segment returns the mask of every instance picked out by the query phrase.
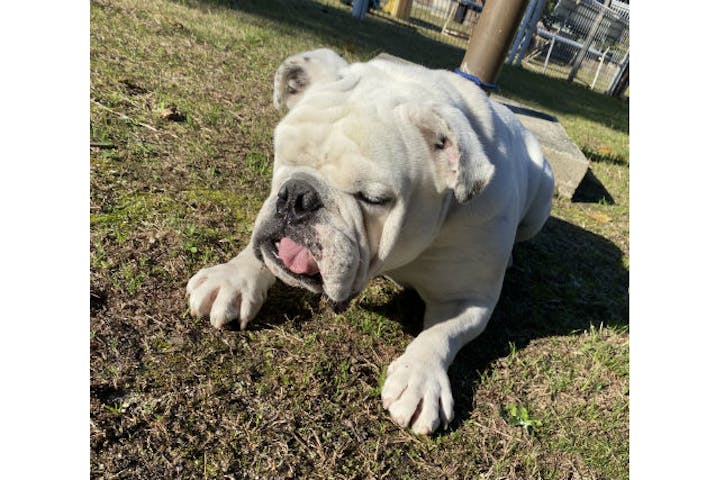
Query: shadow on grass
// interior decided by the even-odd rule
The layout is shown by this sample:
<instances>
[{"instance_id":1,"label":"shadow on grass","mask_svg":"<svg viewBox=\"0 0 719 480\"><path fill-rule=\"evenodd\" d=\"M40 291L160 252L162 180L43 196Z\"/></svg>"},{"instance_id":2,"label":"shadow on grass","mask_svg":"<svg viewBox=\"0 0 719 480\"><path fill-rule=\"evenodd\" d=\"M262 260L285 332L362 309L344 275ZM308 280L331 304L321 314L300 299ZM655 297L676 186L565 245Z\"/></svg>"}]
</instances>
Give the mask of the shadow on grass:
<instances>
[{"instance_id":1,"label":"shadow on grass","mask_svg":"<svg viewBox=\"0 0 719 480\"><path fill-rule=\"evenodd\" d=\"M198 0L181 2L201 9L203 5L218 6L260 16L295 30L299 33L310 33L319 39L317 47L326 47L333 48L339 52L349 51L364 59L368 59L384 52L435 68L455 68L461 61L464 51L459 48L431 39L417 32L415 28L371 15L360 21L352 18L349 7L345 7L338 2L336 7L306 0Z\"/></svg>"},{"instance_id":2,"label":"shadow on grass","mask_svg":"<svg viewBox=\"0 0 719 480\"><path fill-rule=\"evenodd\" d=\"M572 197L572 202L579 203L603 203L607 205L615 205L615 200L601 182L594 174L590 167L587 172L575 191Z\"/></svg>"},{"instance_id":3,"label":"shadow on grass","mask_svg":"<svg viewBox=\"0 0 719 480\"><path fill-rule=\"evenodd\" d=\"M608 149L602 150L595 150L590 147L582 146L581 151L591 162L599 162L614 165L624 166L628 165L628 161L621 155L615 153Z\"/></svg>"},{"instance_id":4,"label":"shadow on grass","mask_svg":"<svg viewBox=\"0 0 719 480\"><path fill-rule=\"evenodd\" d=\"M456 422L460 423L468 418L473 409L473 400L476 390L481 387L480 379L494 361L510 354L510 342L519 351L535 339L552 336L564 336L585 332L592 325L628 328L628 272L622 262L622 252L611 241L552 216L540 234L532 240L516 246L514 252L514 266L507 271L501 297L485 332L461 350L449 371L455 398ZM418 295L412 291L402 291L386 304L368 307L401 322L405 331L416 336L421 330L424 307Z\"/></svg>"},{"instance_id":5,"label":"shadow on grass","mask_svg":"<svg viewBox=\"0 0 719 480\"><path fill-rule=\"evenodd\" d=\"M434 23L431 23L415 17L411 17L409 20L410 23L416 26L438 33L442 33L442 28Z\"/></svg>"},{"instance_id":6,"label":"shadow on grass","mask_svg":"<svg viewBox=\"0 0 719 480\"><path fill-rule=\"evenodd\" d=\"M583 117L588 120L593 121L620 132L629 134L629 105L626 100L605 95L580 85L570 84L565 80L545 76L522 68L504 65L500 73L498 84L502 90L500 94L509 96L517 100L531 102L542 106L554 112Z\"/></svg>"},{"instance_id":7,"label":"shadow on grass","mask_svg":"<svg viewBox=\"0 0 719 480\"><path fill-rule=\"evenodd\" d=\"M303 34L310 33L318 38L317 48L322 46L333 48L341 53L349 51L365 60L384 52L430 67L454 70L462 61L465 50L421 35L415 28L374 15L367 16L363 21L352 19L349 8L338 3L336 7L307 0L187 0L180 2L197 8L222 7L259 16ZM568 83L564 80L552 78L517 67L503 66L498 81L503 94L534 103L555 112L580 116L621 132L628 133L629 127L628 101L592 91L583 86Z\"/></svg>"},{"instance_id":8,"label":"shadow on grass","mask_svg":"<svg viewBox=\"0 0 719 480\"><path fill-rule=\"evenodd\" d=\"M265 303L254 320L247 325L247 330L263 330L280 324L285 325L291 324L296 327L310 320L317 312L320 295L301 289L289 286L277 280L268 293L268 297L273 301ZM240 331L240 325L238 321L233 321L223 328L230 331Z\"/></svg>"}]
</instances>

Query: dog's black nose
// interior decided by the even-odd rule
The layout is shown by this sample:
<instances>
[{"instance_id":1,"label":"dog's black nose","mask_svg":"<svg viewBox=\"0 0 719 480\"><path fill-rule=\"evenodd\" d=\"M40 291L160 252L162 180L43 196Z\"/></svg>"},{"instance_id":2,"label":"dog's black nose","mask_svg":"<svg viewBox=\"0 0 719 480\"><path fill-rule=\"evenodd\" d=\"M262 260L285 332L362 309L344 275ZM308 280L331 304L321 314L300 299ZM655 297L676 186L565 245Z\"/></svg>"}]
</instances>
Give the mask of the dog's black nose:
<instances>
[{"instance_id":1,"label":"dog's black nose","mask_svg":"<svg viewBox=\"0 0 719 480\"><path fill-rule=\"evenodd\" d=\"M276 205L276 210L279 215L284 216L296 221L307 219L323 205L317 191L307 182L303 180L292 179L288 181L283 185L278 193Z\"/></svg>"}]
</instances>

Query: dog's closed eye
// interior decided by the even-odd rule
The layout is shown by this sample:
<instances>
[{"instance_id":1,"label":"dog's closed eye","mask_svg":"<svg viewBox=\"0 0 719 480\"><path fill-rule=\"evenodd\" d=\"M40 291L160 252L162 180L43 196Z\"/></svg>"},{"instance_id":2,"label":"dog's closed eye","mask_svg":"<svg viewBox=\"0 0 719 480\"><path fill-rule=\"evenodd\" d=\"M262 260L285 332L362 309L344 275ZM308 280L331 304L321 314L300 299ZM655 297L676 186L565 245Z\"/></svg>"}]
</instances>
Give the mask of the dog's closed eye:
<instances>
[{"instance_id":1,"label":"dog's closed eye","mask_svg":"<svg viewBox=\"0 0 719 480\"><path fill-rule=\"evenodd\" d=\"M438 150L442 150L446 148L448 142L448 138L447 136L442 134L439 138L437 142L436 144L435 142L435 148Z\"/></svg>"},{"instance_id":2,"label":"dog's closed eye","mask_svg":"<svg viewBox=\"0 0 719 480\"><path fill-rule=\"evenodd\" d=\"M372 196L360 191L355 193L355 197L362 202L366 204L379 206L388 204L392 199L391 197L376 196Z\"/></svg>"},{"instance_id":3,"label":"dog's closed eye","mask_svg":"<svg viewBox=\"0 0 719 480\"><path fill-rule=\"evenodd\" d=\"M289 94L293 95L297 93L303 89L305 85L301 79L290 79L288 82L287 86L287 90Z\"/></svg>"}]
</instances>

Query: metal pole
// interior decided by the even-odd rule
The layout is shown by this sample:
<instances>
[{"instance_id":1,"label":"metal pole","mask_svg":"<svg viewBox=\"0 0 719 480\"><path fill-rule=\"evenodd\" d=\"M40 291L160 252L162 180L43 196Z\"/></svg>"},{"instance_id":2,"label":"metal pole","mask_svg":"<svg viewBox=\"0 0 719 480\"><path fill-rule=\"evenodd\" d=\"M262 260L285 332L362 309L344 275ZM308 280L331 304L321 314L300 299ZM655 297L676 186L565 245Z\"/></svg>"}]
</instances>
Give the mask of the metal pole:
<instances>
[{"instance_id":1,"label":"metal pole","mask_svg":"<svg viewBox=\"0 0 719 480\"><path fill-rule=\"evenodd\" d=\"M556 38L556 36L552 36L552 39L544 62L542 74L546 74L546 72L551 55L555 44Z\"/></svg>"},{"instance_id":2,"label":"metal pole","mask_svg":"<svg viewBox=\"0 0 719 480\"><path fill-rule=\"evenodd\" d=\"M368 7L369 0L354 0L352 7L352 16L361 20L363 20L366 15Z\"/></svg>"},{"instance_id":3,"label":"metal pole","mask_svg":"<svg viewBox=\"0 0 719 480\"><path fill-rule=\"evenodd\" d=\"M550 58L558 35L561 35L562 32L572 14L571 10L563 21L562 25L559 28L555 34L553 34L551 43L548 52L546 56L542 73L545 74L547 69Z\"/></svg>"},{"instance_id":4,"label":"metal pole","mask_svg":"<svg viewBox=\"0 0 719 480\"><path fill-rule=\"evenodd\" d=\"M527 6L529 0L487 0L470 39L469 44L459 70L475 77L485 84L483 88L491 89L497 78Z\"/></svg>"},{"instance_id":5,"label":"metal pole","mask_svg":"<svg viewBox=\"0 0 719 480\"><path fill-rule=\"evenodd\" d=\"M604 63L605 58L608 52L610 47L607 47L605 51L602 54L600 58L598 66L592 83L590 87L591 90L594 90L598 77Z\"/></svg>"},{"instance_id":6,"label":"metal pole","mask_svg":"<svg viewBox=\"0 0 719 480\"><path fill-rule=\"evenodd\" d=\"M514 59L517 51L528 29L528 25L530 24L530 19L538 0L529 0L529 4L526 9L521 23L518 29L508 56L505 63L510 64L514 63Z\"/></svg>"},{"instance_id":7,"label":"metal pole","mask_svg":"<svg viewBox=\"0 0 719 480\"><path fill-rule=\"evenodd\" d=\"M520 44L519 51L515 60L515 65L521 65L521 61L525 56L528 48L531 42L531 39L537 28L537 24L542 13L543 13L546 0L538 0L524 36Z\"/></svg>"},{"instance_id":8,"label":"metal pole","mask_svg":"<svg viewBox=\"0 0 719 480\"><path fill-rule=\"evenodd\" d=\"M616 87L628 63L629 59L629 50L627 50L621 62L617 72L610 84L606 92L606 93L613 96L613 91Z\"/></svg>"},{"instance_id":9,"label":"metal pole","mask_svg":"<svg viewBox=\"0 0 719 480\"><path fill-rule=\"evenodd\" d=\"M622 66L619 77L614 85L608 93L612 96L619 97L625 92L628 87L629 81L629 61L627 57L627 61Z\"/></svg>"}]
</instances>

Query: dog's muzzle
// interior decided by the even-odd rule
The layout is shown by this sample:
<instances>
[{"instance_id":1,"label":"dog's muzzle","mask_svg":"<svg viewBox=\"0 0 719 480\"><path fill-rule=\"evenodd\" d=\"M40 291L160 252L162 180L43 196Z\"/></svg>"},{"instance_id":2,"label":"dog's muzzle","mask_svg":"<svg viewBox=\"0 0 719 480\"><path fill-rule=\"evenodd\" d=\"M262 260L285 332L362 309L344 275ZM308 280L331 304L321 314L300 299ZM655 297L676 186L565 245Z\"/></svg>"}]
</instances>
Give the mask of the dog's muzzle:
<instances>
[{"instance_id":1,"label":"dog's muzzle","mask_svg":"<svg viewBox=\"0 0 719 480\"><path fill-rule=\"evenodd\" d=\"M321 258L322 248L317 240L314 225L319 222L324 205L318 190L305 178L292 178L285 182L280 188L275 199L275 213L269 216L256 233L255 255L260 259L267 262L277 276L281 271L290 278L285 277L284 281L297 286L303 286L315 292L321 291L323 282L319 266Z\"/></svg>"},{"instance_id":2,"label":"dog's muzzle","mask_svg":"<svg viewBox=\"0 0 719 480\"><path fill-rule=\"evenodd\" d=\"M306 181L299 179L292 179L283 184L277 196L276 207L276 212L280 216L289 224L296 224L310 220L323 205L319 195L315 188Z\"/></svg>"}]
</instances>

